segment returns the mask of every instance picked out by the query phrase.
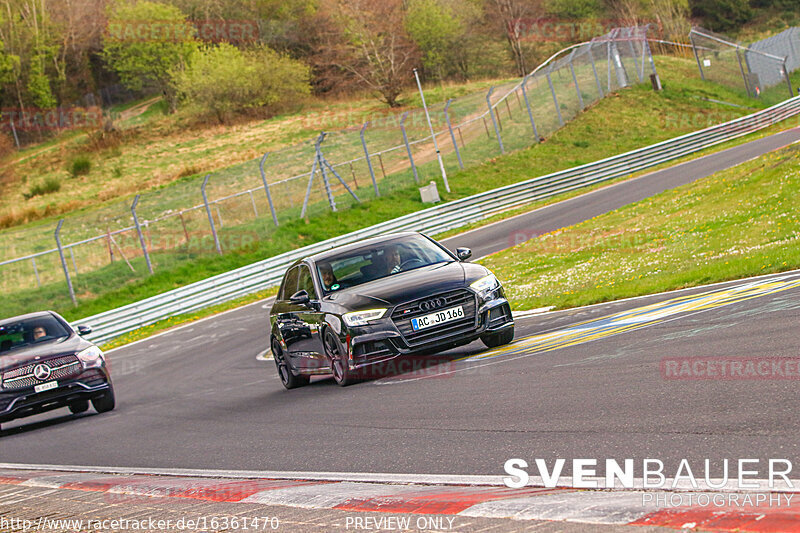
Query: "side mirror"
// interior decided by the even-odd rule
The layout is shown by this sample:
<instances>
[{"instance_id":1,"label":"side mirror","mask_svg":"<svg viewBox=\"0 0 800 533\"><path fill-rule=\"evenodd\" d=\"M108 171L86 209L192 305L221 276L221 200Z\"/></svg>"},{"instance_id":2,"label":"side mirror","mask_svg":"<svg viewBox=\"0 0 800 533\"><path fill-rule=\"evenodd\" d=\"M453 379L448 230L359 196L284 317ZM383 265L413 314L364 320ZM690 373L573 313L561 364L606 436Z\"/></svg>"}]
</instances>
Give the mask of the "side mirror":
<instances>
[{"instance_id":1,"label":"side mirror","mask_svg":"<svg viewBox=\"0 0 800 533\"><path fill-rule=\"evenodd\" d=\"M84 325L78 325L76 329L77 329L78 334L81 336L85 336L91 334L93 330L90 326Z\"/></svg>"},{"instance_id":2,"label":"side mirror","mask_svg":"<svg viewBox=\"0 0 800 533\"><path fill-rule=\"evenodd\" d=\"M468 248L457 248L456 251L457 257L458 257L460 261L465 261L468 259L472 256L472 251Z\"/></svg>"},{"instance_id":3,"label":"side mirror","mask_svg":"<svg viewBox=\"0 0 800 533\"><path fill-rule=\"evenodd\" d=\"M306 290L300 290L295 293L291 296L289 300L291 304L298 305L304 305L309 303L310 298Z\"/></svg>"}]
</instances>

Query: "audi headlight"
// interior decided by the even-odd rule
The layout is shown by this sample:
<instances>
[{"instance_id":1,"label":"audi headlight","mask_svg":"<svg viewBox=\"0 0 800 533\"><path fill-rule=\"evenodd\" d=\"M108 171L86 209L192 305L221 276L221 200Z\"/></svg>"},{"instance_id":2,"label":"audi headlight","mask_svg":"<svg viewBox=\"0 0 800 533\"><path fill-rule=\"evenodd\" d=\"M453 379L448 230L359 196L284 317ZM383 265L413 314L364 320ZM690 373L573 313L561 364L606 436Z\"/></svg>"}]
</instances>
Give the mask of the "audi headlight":
<instances>
[{"instance_id":1,"label":"audi headlight","mask_svg":"<svg viewBox=\"0 0 800 533\"><path fill-rule=\"evenodd\" d=\"M367 324L368 322L380 319L388 309L370 309L372 310L367 310L347 313L343 315L343 319L346 325L351 327L354 326L362 326Z\"/></svg>"},{"instance_id":2,"label":"audi headlight","mask_svg":"<svg viewBox=\"0 0 800 533\"><path fill-rule=\"evenodd\" d=\"M471 284L470 287L477 292L480 297L485 300L490 294L493 291L500 287L500 283L493 273L483 277Z\"/></svg>"},{"instance_id":3,"label":"audi headlight","mask_svg":"<svg viewBox=\"0 0 800 533\"><path fill-rule=\"evenodd\" d=\"M104 363L103 352L96 346L92 346L85 349L78 353L77 356L85 369L100 367Z\"/></svg>"}]
</instances>

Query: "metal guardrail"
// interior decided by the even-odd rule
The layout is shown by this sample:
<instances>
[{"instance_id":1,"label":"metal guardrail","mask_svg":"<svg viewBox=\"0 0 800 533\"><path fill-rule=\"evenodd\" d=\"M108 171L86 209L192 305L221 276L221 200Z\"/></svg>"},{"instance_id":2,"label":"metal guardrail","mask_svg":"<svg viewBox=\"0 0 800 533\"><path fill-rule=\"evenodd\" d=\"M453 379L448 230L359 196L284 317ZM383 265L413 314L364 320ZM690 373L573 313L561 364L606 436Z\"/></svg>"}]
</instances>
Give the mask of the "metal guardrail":
<instances>
[{"instance_id":1,"label":"metal guardrail","mask_svg":"<svg viewBox=\"0 0 800 533\"><path fill-rule=\"evenodd\" d=\"M463 226L506 210L565 192L638 172L700 150L762 129L800 113L800 95L756 113L659 143L591 163L535 178L436 206L298 249L131 304L77 321L92 325L95 332L89 337L99 344L133 330L173 316L198 310L277 285L289 265L299 258L371 237L403 230L413 230L434 234Z\"/></svg>"}]
</instances>

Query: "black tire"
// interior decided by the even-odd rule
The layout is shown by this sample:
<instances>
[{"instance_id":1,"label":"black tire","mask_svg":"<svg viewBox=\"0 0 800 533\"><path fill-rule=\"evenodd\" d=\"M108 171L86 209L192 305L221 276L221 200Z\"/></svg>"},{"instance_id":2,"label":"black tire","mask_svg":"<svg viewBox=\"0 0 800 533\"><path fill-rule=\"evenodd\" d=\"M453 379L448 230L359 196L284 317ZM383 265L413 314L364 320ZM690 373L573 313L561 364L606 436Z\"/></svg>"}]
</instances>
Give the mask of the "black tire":
<instances>
[{"instance_id":1,"label":"black tire","mask_svg":"<svg viewBox=\"0 0 800 533\"><path fill-rule=\"evenodd\" d=\"M350 385L359 381L353 370L349 369L346 358L347 356L339 340L336 336L330 329L326 329L324 335L324 346L326 354L330 362L331 370L335 382L342 387Z\"/></svg>"},{"instance_id":2,"label":"black tire","mask_svg":"<svg viewBox=\"0 0 800 533\"><path fill-rule=\"evenodd\" d=\"M283 386L287 389L292 389L307 385L310 381L310 376L295 375L290 368L288 363L285 359L283 351L281 346L277 339L273 338L271 347L279 377Z\"/></svg>"},{"instance_id":3,"label":"black tire","mask_svg":"<svg viewBox=\"0 0 800 533\"><path fill-rule=\"evenodd\" d=\"M93 408L99 413L104 413L112 411L115 407L115 397L113 387L109 382L110 388L101 396L96 397L91 400Z\"/></svg>"},{"instance_id":4,"label":"black tire","mask_svg":"<svg viewBox=\"0 0 800 533\"><path fill-rule=\"evenodd\" d=\"M481 337L481 341L489 348L493 348L508 344L514 339L514 328L512 327L502 330L501 332L492 334L486 334Z\"/></svg>"},{"instance_id":5,"label":"black tire","mask_svg":"<svg viewBox=\"0 0 800 533\"><path fill-rule=\"evenodd\" d=\"M89 400L84 400L82 401L76 402L69 405L68 407L71 413L78 414L86 412L89 408Z\"/></svg>"}]
</instances>

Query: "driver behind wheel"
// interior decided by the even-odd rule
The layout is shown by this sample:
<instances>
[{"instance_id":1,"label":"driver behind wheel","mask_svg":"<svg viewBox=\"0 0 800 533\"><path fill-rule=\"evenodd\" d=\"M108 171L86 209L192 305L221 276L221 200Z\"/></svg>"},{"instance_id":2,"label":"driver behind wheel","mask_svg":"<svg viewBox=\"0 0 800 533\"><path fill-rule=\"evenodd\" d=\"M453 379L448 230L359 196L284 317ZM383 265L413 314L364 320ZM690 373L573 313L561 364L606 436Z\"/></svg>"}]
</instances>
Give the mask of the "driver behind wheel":
<instances>
[{"instance_id":1,"label":"driver behind wheel","mask_svg":"<svg viewBox=\"0 0 800 533\"><path fill-rule=\"evenodd\" d=\"M385 249L384 256L384 260L386 267L387 274L394 274L400 272L402 262L399 247L396 245L390 245Z\"/></svg>"},{"instance_id":2,"label":"driver behind wheel","mask_svg":"<svg viewBox=\"0 0 800 533\"><path fill-rule=\"evenodd\" d=\"M320 263L318 267L320 274L321 279L323 283L325 290L329 290L333 289L336 284L338 289L337 280L334 274L332 266L329 263L325 262L324 263Z\"/></svg>"},{"instance_id":3,"label":"driver behind wheel","mask_svg":"<svg viewBox=\"0 0 800 533\"><path fill-rule=\"evenodd\" d=\"M39 339L47 336L47 332L44 326L36 326L33 330L32 334L33 340L34 341L40 340Z\"/></svg>"}]
</instances>

